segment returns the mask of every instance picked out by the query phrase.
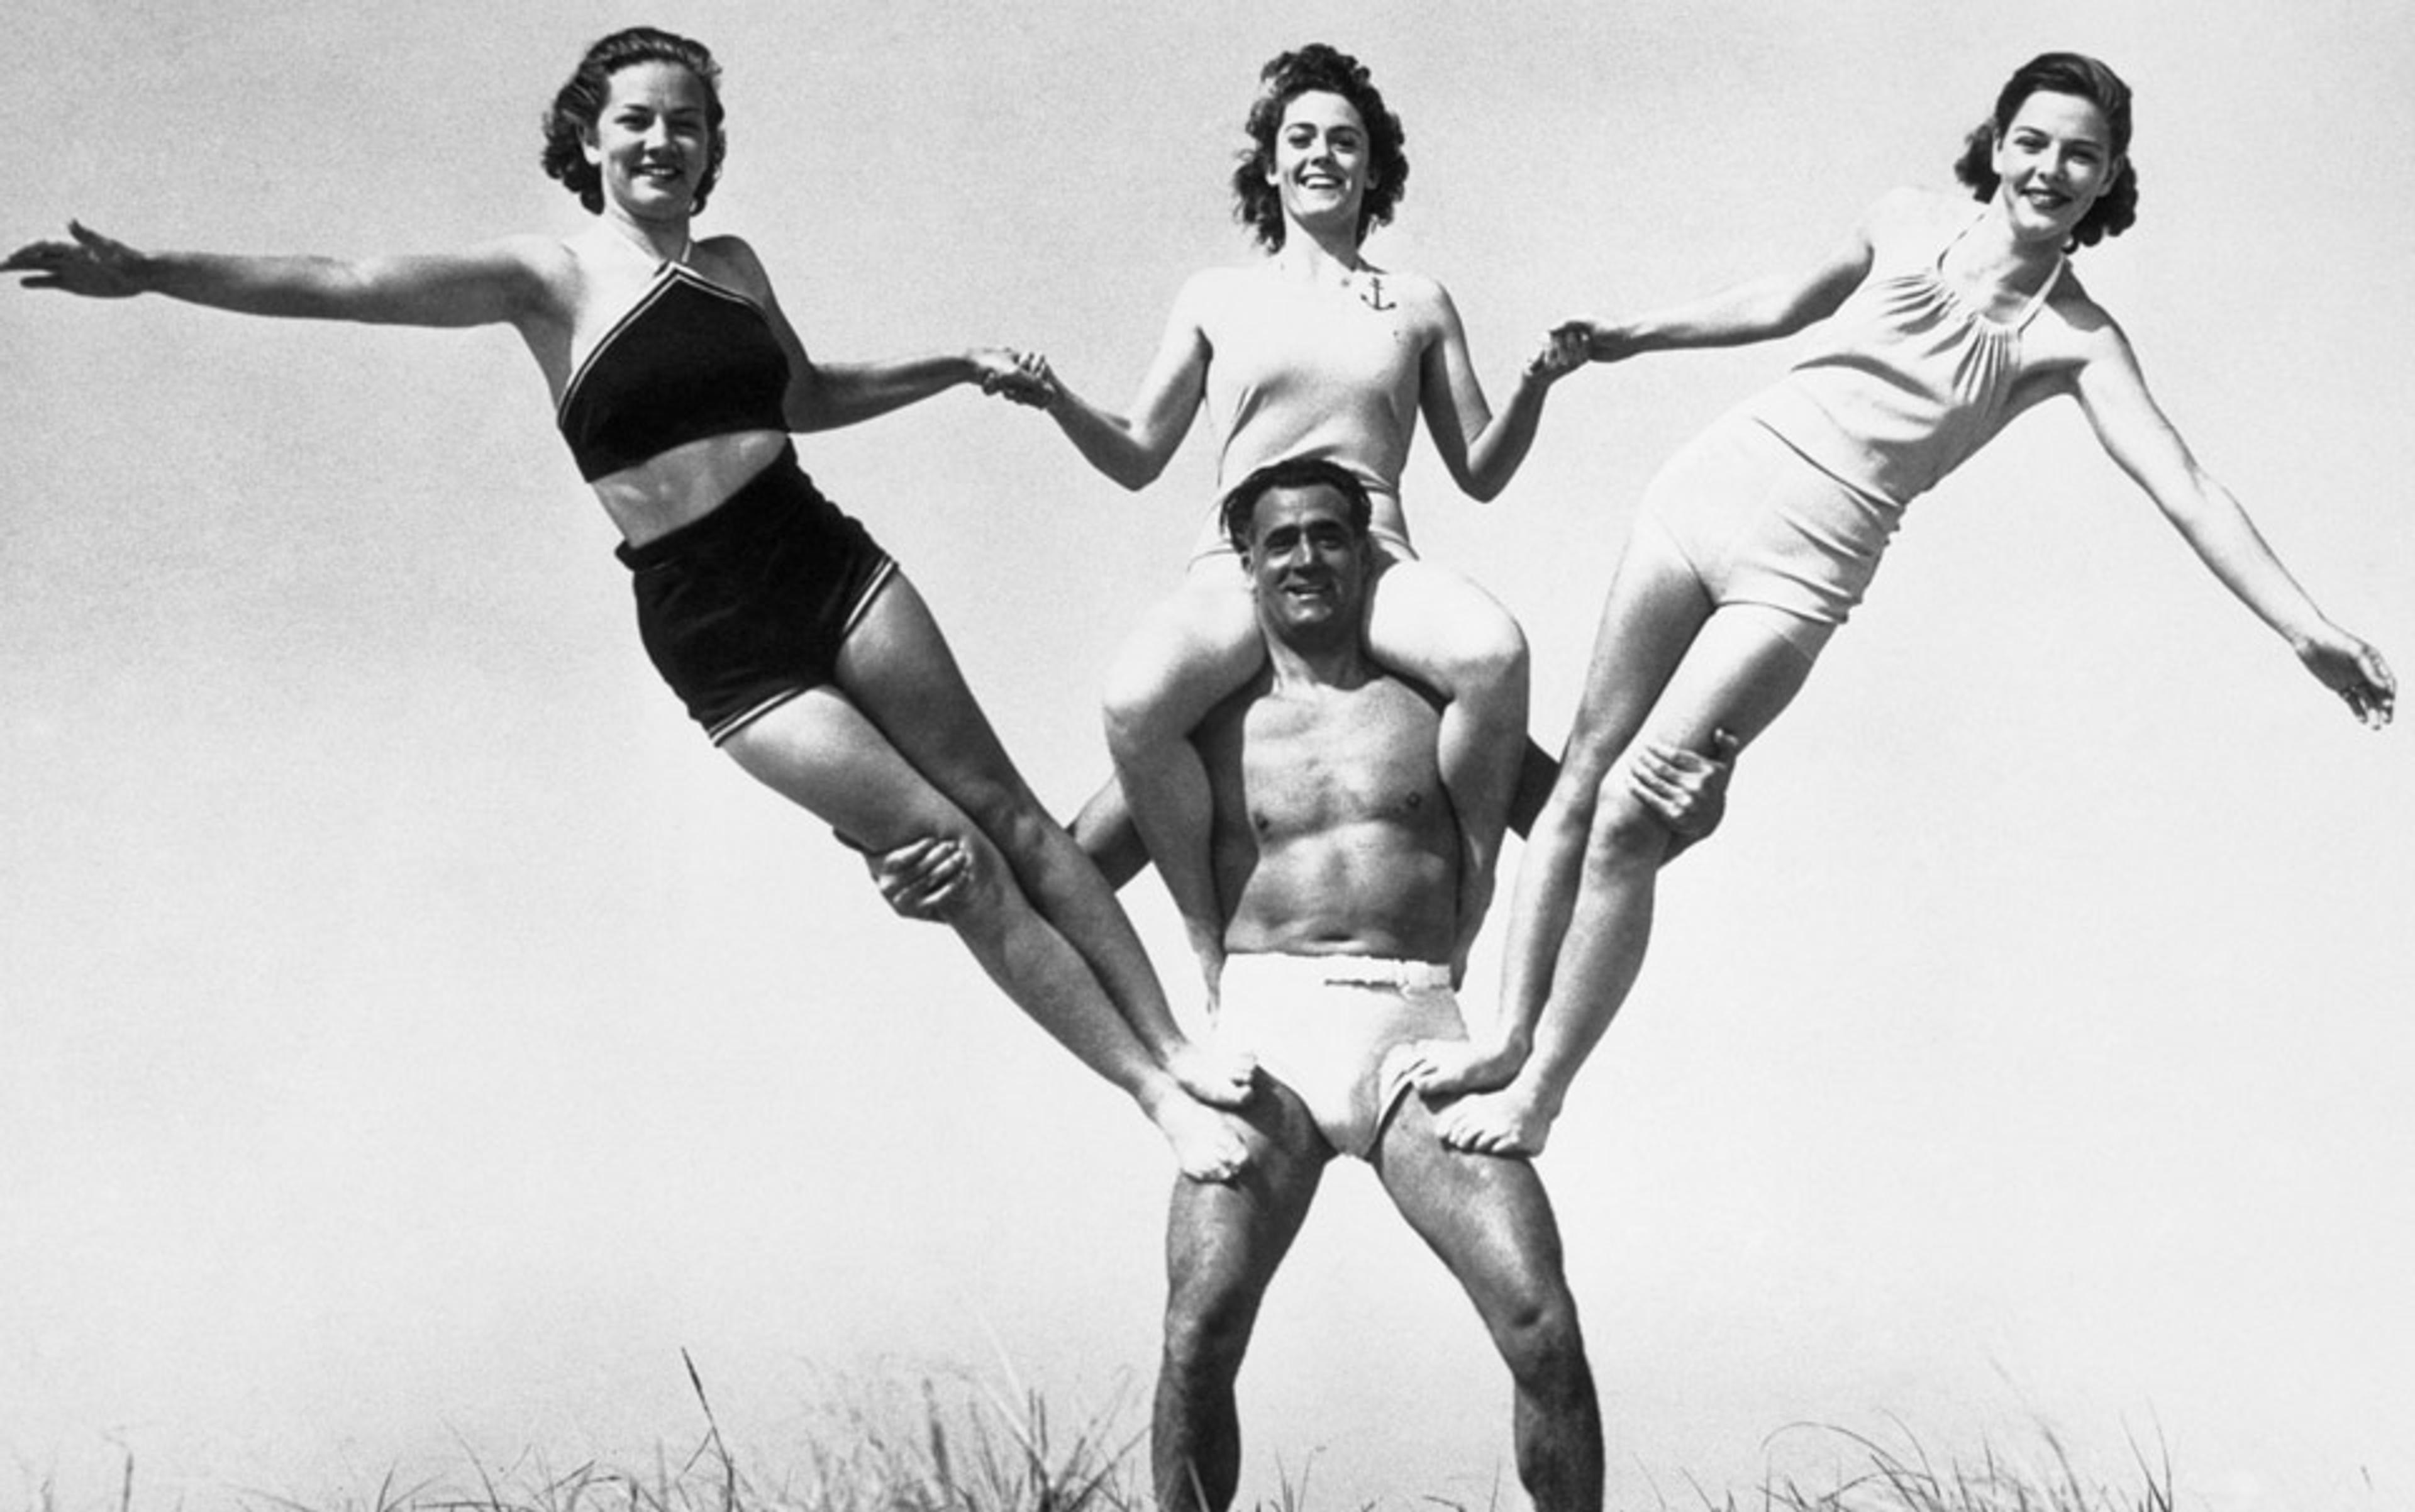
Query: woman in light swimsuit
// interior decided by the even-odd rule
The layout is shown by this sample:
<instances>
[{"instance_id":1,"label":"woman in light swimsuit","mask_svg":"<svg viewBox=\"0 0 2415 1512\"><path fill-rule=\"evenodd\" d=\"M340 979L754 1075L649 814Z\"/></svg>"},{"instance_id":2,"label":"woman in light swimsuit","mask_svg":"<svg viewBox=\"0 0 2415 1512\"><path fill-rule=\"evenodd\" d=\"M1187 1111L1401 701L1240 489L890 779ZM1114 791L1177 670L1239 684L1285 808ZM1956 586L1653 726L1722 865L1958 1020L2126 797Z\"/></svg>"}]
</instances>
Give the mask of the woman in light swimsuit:
<instances>
[{"instance_id":1,"label":"woman in light swimsuit","mask_svg":"<svg viewBox=\"0 0 2415 1512\"><path fill-rule=\"evenodd\" d=\"M1269 254L1254 266L1212 268L1192 277L1177 296L1160 349L1123 416L1078 396L1036 358L1027 367L1047 389L1046 409L1080 453L1109 478L1136 490L1160 475L1204 403L1217 433L1219 493L1263 465L1297 457L1324 457L1353 471L1370 491L1386 565L1369 606L1369 641L1377 660L1435 689L1448 700L1439 739L1444 775L1467 844L1462 917L1470 938L1480 920L1528 743L1526 648L1514 620L1488 594L1462 576L1418 561L1410 544L1398 482L1421 412L1452 479L1472 497L1490 501L1508 484L1530 446L1549 384L1586 360L1581 339L1557 337L1524 369L1504 412L1492 412L1472 367L1461 321L1447 292L1432 278L1374 266L1362 253L1365 235L1390 217L1408 173L1401 127L1358 60L1318 43L1273 59L1247 122L1252 143L1231 177L1238 211ZM1183 590L1150 614L1106 675L1106 729L1123 802L1174 898L1212 991L1221 956L1222 921L1208 858L1208 789L1189 733L1264 662L1244 578L1209 510ZM1089 845L1118 803L1112 789L1075 826Z\"/></svg>"},{"instance_id":2,"label":"woman in light swimsuit","mask_svg":"<svg viewBox=\"0 0 2415 1512\"><path fill-rule=\"evenodd\" d=\"M1178 1030L1132 929L1093 865L1036 801L976 704L922 599L862 528L824 499L798 467L788 432L849 426L967 382L1034 402L1038 397L1008 351L847 366L814 362L781 312L756 252L734 235L692 240L691 224L717 179L725 147L717 67L701 45L638 27L599 40L560 93L548 121L545 165L599 220L571 239L514 236L455 255L333 259L142 252L76 225L69 240L33 243L0 262L30 286L105 298L150 292L242 313L428 326L513 325L544 372L576 462L621 533L647 651L708 735L748 772L868 848L943 834L977 861L968 897L948 917L982 966L1025 1011L1158 1123L1187 1175L1224 1179L1239 1169L1245 1146L1213 1102L1237 1103L1247 1092L1249 1065L1190 1045Z\"/></svg>"},{"instance_id":3,"label":"woman in light swimsuit","mask_svg":"<svg viewBox=\"0 0 2415 1512\"><path fill-rule=\"evenodd\" d=\"M1438 1120L1448 1141L1470 1149L1538 1151L1572 1077L1631 987L1648 942L1656 877L1672 837L1615 777L1644 741L1695 747L1717 726L1749 742L1799 691L1824 642L1862 595L1906 502L1936 483L2025 409L2058 395L2077 398L2108 456L2148 493L2213 575L2287 641L2307 669L2372 727L2391 718L2395 684L2378 652L2325 618L2275 559L2232 495L2205 473L2151 397L2123 334L2069 271L2067 253L2127 228L2136 216L2128 87L2095 59L2056 52L2015 73L1957 167L1981 208L1947 194L1902 190L1877 203L1843 247L1805 274L1774 277L1631 322L1571 324L1599 362L1653 351L1732 345L1786 336L1826 318L1813 352L1779 384L1733 411L1673 457L1651 485L1610 591L1575 727L1520 876L1507 955L1500 1032L1490 1046L1427 1046L1418 1083L1428 1093L1467 1092Z\"/></svg>"}]
</instances>

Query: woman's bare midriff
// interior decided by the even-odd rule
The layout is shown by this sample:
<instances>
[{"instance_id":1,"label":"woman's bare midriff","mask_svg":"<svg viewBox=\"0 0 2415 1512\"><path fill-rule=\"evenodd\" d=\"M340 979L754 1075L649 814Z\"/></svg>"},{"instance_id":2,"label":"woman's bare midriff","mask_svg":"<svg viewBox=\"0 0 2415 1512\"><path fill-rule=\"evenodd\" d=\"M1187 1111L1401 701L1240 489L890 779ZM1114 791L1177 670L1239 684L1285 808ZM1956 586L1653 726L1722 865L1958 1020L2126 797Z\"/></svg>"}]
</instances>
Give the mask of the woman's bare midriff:
<instances>
[{"instance_id":1,"label":"woman's bare midriff","mask_svg":"<svg viewBox=\"0 0 2415 1512\"><path fill-rule=\"evenodd\" d=\"M711 514L780 455L789 439L784 432L758 430L708 437L674 447L626 469L593 481L592 486L608 516L631 546L640 546Z\"/></svg>"}]
</instances>

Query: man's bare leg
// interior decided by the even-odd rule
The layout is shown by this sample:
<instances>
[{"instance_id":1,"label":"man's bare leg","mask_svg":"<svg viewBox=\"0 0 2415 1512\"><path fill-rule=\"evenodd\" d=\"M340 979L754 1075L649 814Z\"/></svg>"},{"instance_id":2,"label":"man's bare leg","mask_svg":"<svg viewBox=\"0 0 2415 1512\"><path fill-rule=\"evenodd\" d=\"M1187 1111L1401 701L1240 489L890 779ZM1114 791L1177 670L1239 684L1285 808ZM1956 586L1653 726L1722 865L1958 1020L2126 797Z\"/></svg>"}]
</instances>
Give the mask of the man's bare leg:
<instances>
[{"instance_id":1,"label":"man's bare leg","mask_svg":"<svg viewBox=\"0 0 2415 1512\"><path fill-rule=\"evenodd\" d=\"M1585 1355L1573 1298L1565 1279L1561 1243L1547 1196L1531 1162L1451 1149L1441 1143L1423 1100L1411 1095L1388 1126L1376 1151L1376 1169L1396 1206L1464 1287L1509 1370L1514 1386L1513 1437L1518 1473L1537 1512L1600 1512L1604 1494L1604 1453L1598 1400Z\"/></svg>"},{"instance_id":2,"label":"man's bare leg","mask_svg":"<svg viewBox=\"0 0 2415 1512\"><path fill-rule=\"evenodd\" d=\"M1332 1150L1295 1095L1278 1084L1268 1084L1243 1113L1226 1115L1240 1125L1251 1153L1241 1175L1227 1185L1178 1181L1170 1200L1167 1235L1168 1295L1162 1355L1152 1415L1152 1473L1160 1512L1226 1512L1238 1485L1241 1447L1234 1385L1267 1286L1300 1228Z\"/></svg>"}]
</instances>

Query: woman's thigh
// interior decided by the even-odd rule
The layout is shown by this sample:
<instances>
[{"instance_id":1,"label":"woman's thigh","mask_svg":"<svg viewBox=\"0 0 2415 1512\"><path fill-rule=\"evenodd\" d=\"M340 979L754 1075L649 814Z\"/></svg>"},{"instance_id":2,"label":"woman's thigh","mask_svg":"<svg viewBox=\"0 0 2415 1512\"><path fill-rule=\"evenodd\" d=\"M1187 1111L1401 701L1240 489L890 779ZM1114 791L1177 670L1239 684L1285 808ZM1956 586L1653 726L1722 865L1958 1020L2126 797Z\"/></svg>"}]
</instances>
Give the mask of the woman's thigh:
<instances>
[{"instance_id":1,"label":"woman's thigh","mask_svg":"<svg viewBox=\"0 0 2415 1512\"><path fill-rule=\"evenodd\" d=\"M1230 556L1213 555L1196 561L1175 594L1150 607L1114 654L1105 676L1104 703L1128 724L1136 714L1178 736L1188 732L1254 673L1265 658L1247 579Z\"/></svg>"},{"instance_id":2,"label":"woman's thigh","mask_svg":"<svg viewBox=\"0 0 2415 1512\"><path fill-rule=\"evenodd\" d=\"M1598 778L1637 736L1714 609L1710 596L1671 538L1648 516L1638 519L1613 575L1605 601L1575 719L1563 759L1570 776Z\"/></svg>"},{"instance_id":3,"label":"woman's thigh","mask_svg":"<svg viewBox=\"0 0 2415 1512\"><path fill-rule=\"evenodd\" d=\"M845 841L870 851L885 850L928 835L965 838L973 828L964 814L896 749L885 734L836 687L822 684L760 714L726 739L722 746L744 771L832 826Z\"/></svg>"},{"instance_id":4,"label":"woman's thigh","mask_svg":"<svg viewBox=\"0 0 2415 1512\"><path fill-rule=\"evenodd\" d=\"M1511 668L1525 651L1523 636L1513 616L1488 591L1460 573L1420 560L1393 558L1379 571L1369 594L1367 631L1369 651L1384 665L1447 690L1463 668Z\"/></svg>"},{"instance_id":5,"label":"woman's thigh","mask_svg":"<svg viewBox=\"0 0 2415 1512\"><path fill-rule=\"evenodd\" d=\"M1737 605L1716 609L1701 626L1626 749L1647 742L1707 753L1714 730L1722 730L1747 747L1783 711L1808 679L1820 639L1806 640L1800 632L1806 621L1785 610L1756 605Z\"/></svg>"},{"instance_id":6,"label":"woman's thigh","mask_svg":"<svg viewBox=\"0 0 2415 1512\"><path fill-rule=\"evenodd\" d=\"M841 646L836 662L837 688L876 727L899 756L957 806L976 813L1002 799L1026 797L1028 789L971 691L929 606L902 572L892 575Z\"/></svg>"}]
</instances>

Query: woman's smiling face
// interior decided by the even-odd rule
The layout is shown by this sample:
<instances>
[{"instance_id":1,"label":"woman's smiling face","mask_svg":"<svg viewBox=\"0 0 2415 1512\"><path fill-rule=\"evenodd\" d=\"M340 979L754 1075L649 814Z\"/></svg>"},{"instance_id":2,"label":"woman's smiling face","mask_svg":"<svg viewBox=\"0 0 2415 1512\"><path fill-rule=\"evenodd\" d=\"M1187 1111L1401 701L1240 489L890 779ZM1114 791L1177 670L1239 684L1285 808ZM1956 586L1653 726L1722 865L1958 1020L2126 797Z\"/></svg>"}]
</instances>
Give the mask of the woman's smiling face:
<instances>
[{"instance_id":1,"label":"woman's smiling face","mask_svg":"<svg viewBox=\"0 0 2415 1512\"><path fill-rule=\"evenodd\" d=\"M608 94L586 145L587 158L598 168L607 204L641 220L687 216L711 164L712 145L709 97L705 85L687 68L675 63L649 60L619 69L610 76Z\"/></svg>"},{"instance_id":2,"label":"woman's smiling face","mask_svg":"<svg viewBox=\"0 0 2415 1512\"><path fill-rule=\"evenodd\" d=\"M2102 110L2085 97L2040 90L2028 96L1998 139L1991 162L2000 179L1996 197L2015 229L2025 239L2052 239L2058 247L2069 239L2072 231L2118 179L2122 164L2112 144L2114 136Z\"/></svg>"}]
</instances>

